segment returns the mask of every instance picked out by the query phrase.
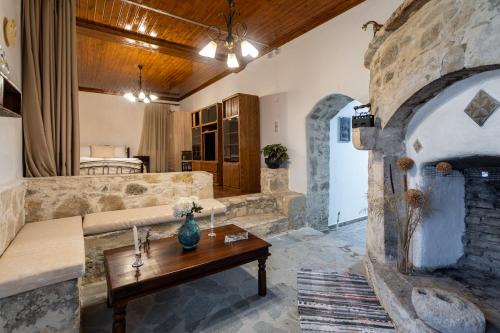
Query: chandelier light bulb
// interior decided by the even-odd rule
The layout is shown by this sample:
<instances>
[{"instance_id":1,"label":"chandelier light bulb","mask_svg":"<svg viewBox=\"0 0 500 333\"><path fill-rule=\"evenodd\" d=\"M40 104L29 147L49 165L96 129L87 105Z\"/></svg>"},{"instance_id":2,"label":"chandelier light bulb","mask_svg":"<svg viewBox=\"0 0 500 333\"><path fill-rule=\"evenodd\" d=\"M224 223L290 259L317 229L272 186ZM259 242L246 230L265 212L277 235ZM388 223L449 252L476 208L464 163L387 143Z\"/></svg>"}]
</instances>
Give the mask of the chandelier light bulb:
<instances>
[{"instance_id":1,"label":"chandelier light bulb","mask_svg":"<svg viewBox=\"0 0 500 333\"><path fill-rule=\"evenodd\" d=\"M217 48L217 44L215 41L211 41L198 53L202 56L211 58L215 58Z\"/></svg>"},{"instance_id":2,"label":"chandelier light bulb","mask_svg":"<svg viewBox=\"0 0 500 333\"><path fill-rule=\"evenodd\" d=\"M239 66L239 64L236 56L234 52L233 54L232 52L228 54L227 61L227 66L230 68L238 68Z\"/></svg>"},{"instance_id":3,"label":"chandelier light bulb","mask_svg":"<svg viewBox=\"0 0 500 333\"><path fill-rule=\"evenodd\" d=\"M146 30L146 26L143 24L141 24L138 29L138 30L140 33L144 33Z\"/></svg>"},{"instance_id":4,"label":"chandelier light bulb","mask_svg":"<svg viewBox=\"0 0 500 333\"><path fill-rule=\"evenodd\" d=\"M131 102L135 102L136 100L136 98L132 93L128 92L124 94L124 97Z\"/></svg>"},{"instance_id":5,"label":"chandelier light bulb","mask_svg":"<svg viewBox=\"0 0 500 333\"><path fill-rule=\"evenodd\" d=\"M245 40L244 39L241 43L241 48L243 57L250 56L253 58L257 58L259 54L259 52L249 41Z\"/></svg>"},{"instance_id":6,"label":"chandelier light bulb","mask_svg":"<svg viewBox=\"0 0 500 333\"><path fill-rule=\"evenodd\" d=\"M130 30L128 31L132 30L132 25L130 24L126 24L125 26L125 30Z\"/></svg>"},{"instance_id":7,"label":"chandelier light bulb","mask_svg":"<svg viewBox=\"0 0 500 333\"><path fill-rule=\"evenodd\" d=\"M138 96L139 100L144 100L146 97L145 93L141 90Z\"/></svg>"},{"instance_id":8,"label":"chandelier light bulb","mask_svg":"<svg viewBox=\"0 0 500 333\"><path fill-rule=\"evenodd\" d=\"M145 98L143 99L145 100L143 100L145 104L149 104L150 103L150 99L147 97Z\"/></svg>"},{"instance_id":9,"label":"chandelier light bulb","mask_svg":"<svg viewBox=\"0 0 500 333\"><path fill-rule=\"evenodd\" d=\"M150 100L153 101L157 100L158 98L159 97L153 94L150 94L149 97Z\"/></svg>"}]
</instances>

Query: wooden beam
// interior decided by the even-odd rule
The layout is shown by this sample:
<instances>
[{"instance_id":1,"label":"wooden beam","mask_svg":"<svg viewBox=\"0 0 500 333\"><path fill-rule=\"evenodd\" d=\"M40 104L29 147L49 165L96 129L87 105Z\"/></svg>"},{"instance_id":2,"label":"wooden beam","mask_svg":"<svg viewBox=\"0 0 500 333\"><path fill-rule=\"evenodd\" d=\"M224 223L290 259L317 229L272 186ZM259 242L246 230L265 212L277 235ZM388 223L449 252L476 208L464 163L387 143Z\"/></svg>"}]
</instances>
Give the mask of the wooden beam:
<instances>
[{"instance_id":1,"label":"wooden beam","mask_svg":"<svg viewBox=\"0 0 500 333\"><path fill-rule=\"evenodd\" d=\"M159 52L164 54L198 62L207 63L213 62L213 59L198 55L199 50L193 47L172 42L162 39L140 34L132 31L129 31L77 18L77 32L82 35L125 45L145 49L154 52ZM222 62L226 62L226 57L222 54L217 54L214 60Z\"/></svg>"},{"instance_id":2,"label":"wooden beam","mask_svg":"<svg viewBox=\"0 0 500 333\"><path fill-rule=\"evenodd\" d=\"M106 94L111 95L122 96L123 94L116 91L103 89L87 87L85 87L79 86L79 91L95 93ZM156 93L160 100L163 100L175 102L179 102L180 100L179 95L175 94L165 93Z\"/></svg>"}]
</instances>

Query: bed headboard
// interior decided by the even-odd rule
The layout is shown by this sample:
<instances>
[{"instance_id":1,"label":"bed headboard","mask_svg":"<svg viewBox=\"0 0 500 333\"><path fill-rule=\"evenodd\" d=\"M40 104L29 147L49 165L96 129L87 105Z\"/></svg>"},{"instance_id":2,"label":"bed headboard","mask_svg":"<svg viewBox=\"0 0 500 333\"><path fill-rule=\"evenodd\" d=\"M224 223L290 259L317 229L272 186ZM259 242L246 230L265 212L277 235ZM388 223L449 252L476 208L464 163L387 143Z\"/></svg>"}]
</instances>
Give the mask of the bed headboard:
<instances>
[{"instance_id":1,"label":"bed headboard","mask_svg":"<svg viewBox=\"0 0 500 333\"><path fill-rule=\"evenodd\" d=\"M80 156L83 157L90 157L91 155L91 146L93 145L81 145L80 148ZM125 157L130 158L131 156L131 152L130 147L126 146L118 146L106 145L102 145L100 146L105 146L118 147L123 149L124 147L124 153L126 154L123 154L123 150L121 150L121 154L120 152L121 157L127 156Z\"/></svg>"}]
</instances>

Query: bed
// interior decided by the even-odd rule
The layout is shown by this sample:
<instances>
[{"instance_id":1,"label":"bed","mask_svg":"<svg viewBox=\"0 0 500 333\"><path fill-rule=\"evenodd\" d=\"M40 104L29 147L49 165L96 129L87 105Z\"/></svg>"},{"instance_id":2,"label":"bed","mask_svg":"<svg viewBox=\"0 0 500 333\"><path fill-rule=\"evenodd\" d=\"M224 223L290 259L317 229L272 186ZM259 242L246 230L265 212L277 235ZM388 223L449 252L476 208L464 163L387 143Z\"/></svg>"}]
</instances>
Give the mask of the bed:
<instances>
[{"instance_id":1,"label":"bed","mask_svg":"<svg viewBox=\"0 0 500 333\"><path fill-rule=\"evenodd\" d=\"M127 174L141 173L145 171L143 163L140 159L130 157L130 148L125 146L98 145L80 146L80 175L104 175Z\"/></svg>"}]
</instances>

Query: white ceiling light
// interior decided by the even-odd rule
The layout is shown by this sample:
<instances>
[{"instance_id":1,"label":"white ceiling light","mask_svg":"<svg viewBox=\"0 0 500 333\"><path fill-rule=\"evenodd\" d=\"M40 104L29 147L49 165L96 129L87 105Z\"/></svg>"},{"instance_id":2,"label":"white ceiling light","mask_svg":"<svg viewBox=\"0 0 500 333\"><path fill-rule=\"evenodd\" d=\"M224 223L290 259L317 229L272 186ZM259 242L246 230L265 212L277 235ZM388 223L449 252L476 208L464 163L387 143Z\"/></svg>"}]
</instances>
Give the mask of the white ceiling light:
<instances>
[{"instance_id":1,"label":"white ceiling light","mask_svg":"<svg viewBox=\"0 0 500 333\"><path fill-rule=\"evenodd\" d=\"M157 37L157 32L153 31L151 31L150 34L151 37Z\"/></svg>"},{"instance_id":2,"label":"white ceiling light","mask_svg":"<svg viewBox=\"0 0 500 333\"><path fill-rule=\"evenodd\" d=\"M136 101L142 102L146 104L148 104L158 99L158 96L155 95L150 93L145 93L142 86L142 70L143 66L142 65L138 65L139 73L139 89L138 89L134 92L126 92L123 96L128 100L131 102L138 102Z\"/></svg>"},{"instance_id":3,"label":"white ceiling light","mask_svg":"<svg viewBox=\"0 0 500 333\"><path fill-rule=\"evenodd\" d=\"M199 52L200 55L211 58L215 58L218 42L223 43L228 52L227 65L231 68L236 68L240 66L234 50L239 42L240 45L241 52L243 57L250 56L253 58L258 58L259 52L256 47L249 42L245 37L247 32L247 27L245 23L240 22L234 26L234 20L239 14L235 7L234 0L227 0L229 7L228 13L224 15L228 32L224 32L214 26L208 27L209 34L212 40ZM224 38L221 37L225 34Z\"/></svg>"},{"instance_id":4,"label":"white ceiling light","mask_svg":"<svg viewBox=\"0 0 500 333\"><path fill-rule=\"evenodd\" d=\"M238 68L239 66L239 64L236 55L233 53L229 53L227 59L227 66L230 68Z\"/></svg>"},{"instance_id":5,"label":"white ceiling light","mask_svg":"<svg viewBox=\"0 0 500 333\"><path fill-rule=\"evenodd\" d=\"M251 44L248 40L243 40L241 43L241 48L243 57L250 56L253 58L257 58L259 54L259 52L255 47L255 46Z\"/></svg>"},{"instance_id":6,"label":"white ceiling light","mask_svg":"<svg viewBox=\"0 0 500 333\"><path fill-rule=\"evenodd\" d=\"M200 55L211 58L215 58L217 47L218 46L216 42L214 41L210 41L199 53Z\"/></svg>"},{"instance_id":7,"label":"white ceiling light","mask_svg":"<svg viewBox=\"0 0 500 333\"><path fill-rule=\"evenodd\" d=\"M144 33L146 30L146 26L143 24L141 24L138 29L138 30L140 33Z\"/></svg>"},{"instance_id":8,"label":"white ceiling light","mask_svg":"<svg viewBox=\"0 0 500 333\"><path fill-rule=\"evenodd\" d=\"M132 30L132 25L130 24L126 24L125 26L125 30Z\"/></svg>"}]
</instances>

